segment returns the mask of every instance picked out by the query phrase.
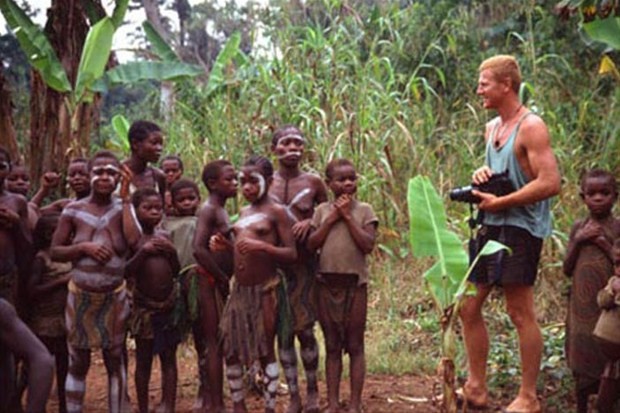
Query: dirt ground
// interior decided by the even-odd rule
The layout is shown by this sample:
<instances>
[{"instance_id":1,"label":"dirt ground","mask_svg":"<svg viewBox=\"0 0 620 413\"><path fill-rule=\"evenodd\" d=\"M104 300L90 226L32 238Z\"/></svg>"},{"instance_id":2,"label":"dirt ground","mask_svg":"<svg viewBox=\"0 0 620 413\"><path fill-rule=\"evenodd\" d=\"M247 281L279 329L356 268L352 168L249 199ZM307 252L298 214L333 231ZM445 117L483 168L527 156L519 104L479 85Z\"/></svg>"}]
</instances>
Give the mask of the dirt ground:
<instances>
[{"instance_id":1,"label":"dirt ground","mask_svg":"<svg viewBox=\"0 0 620 413\"><path fill-rule=\"evenodd\" d=\"M437 406L431 401L434 381L432 377L410 376L370 375L366 377L364 392L364 409L365 413L408 412L439 412ZM176 412L191 413L197 391L198 377L195 356L189 348L181 347L178 360L179 375ZM84 412L89 413L107 412L107 379L104 364L99 352L94 352L87 381L87 389ZM150 408L154 409L160 399L160 371L158 362L154 362L150 388ZM245 398L250 412L263 412L262 398L256 394L249 392ZM130 349L129 377L130 397L133 409L137 412L135 388L133 379L134 365L134 357ZM281 385L278 397L277 413L284 413L288 398L285 386ZM54 386L48 406L48 412L57 412L57 400ZM348 381L344 379L342 384L341 397L345 406L349 396ZM324 382L319 382L322 404L325 404L325 390ZM226 402L228 408L231 409L231 402L227 397Z\"/></svg>"}]
</instances>

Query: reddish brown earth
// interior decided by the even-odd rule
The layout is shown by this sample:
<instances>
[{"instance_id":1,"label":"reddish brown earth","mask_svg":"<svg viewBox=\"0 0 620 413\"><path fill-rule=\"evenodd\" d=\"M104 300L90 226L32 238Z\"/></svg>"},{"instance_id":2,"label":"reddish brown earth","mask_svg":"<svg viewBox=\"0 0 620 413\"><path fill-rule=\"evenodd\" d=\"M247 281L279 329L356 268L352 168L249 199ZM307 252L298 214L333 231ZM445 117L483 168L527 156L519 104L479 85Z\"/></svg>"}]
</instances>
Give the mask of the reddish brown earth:
<instances>
[{"instance_id":1,"label":"reddish brown earth","mask_svg":"<svg viewBox=\"0 0 620 413\"><path fill-rule=\"evenodd\" d=\"M436 413L440 411L437 403L431 395L441 392L438 383L433 377L409 375L400 376L369 374L366 378L363 396L365 413L394 413L405 412ZM197 368L194 354L188 347L182 346L179 352L178 362L179 376L176 411L182 413L190 413L197 393L198 379ZM94 351L87 381L87 391L84 409L84 413L100 413L107 412L107 378L104 365L100 353ZM154 362L150 388L150 408L154 409L160 399L160 371L158 362ZM248 409L251 413L263 412L262 396L249 392L246 398ZM137 412L135 388L133 379L134 365L134 356L130 350L129 380L130 396L134 412ZM288 398L283 387L278 399L277 413L284 413ZM349 397L348 381L344 379L341 385L341 398L344 408ZM56 412L58 406L53 388L47 412ZM321 381L320 386L322 408L325 403L325 384ZM492 406L488 411L501 411L499 400L497 406ZM231 401L226 399L227 408L231 409Z\"/></svg>"}]
</instances>

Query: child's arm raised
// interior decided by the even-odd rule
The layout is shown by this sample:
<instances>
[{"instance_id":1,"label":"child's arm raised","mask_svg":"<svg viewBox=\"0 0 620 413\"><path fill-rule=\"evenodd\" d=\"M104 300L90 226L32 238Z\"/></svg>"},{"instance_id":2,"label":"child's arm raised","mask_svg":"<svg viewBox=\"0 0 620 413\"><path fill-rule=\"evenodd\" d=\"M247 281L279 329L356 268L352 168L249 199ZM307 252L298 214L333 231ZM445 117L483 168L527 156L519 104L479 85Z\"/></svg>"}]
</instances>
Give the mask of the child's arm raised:
<instances>
[{"instance_id":1,"label":"child's arm raised","mask_svg":"<svg viewBox=\"0 0 620 413\"><path fill-rule=\"evenodd\" d=\"M58 187L60 180L60 176L55 172L45 172L41 178L40 182L40 186L38 190L35 194L31 199L30 202L34 204L38 207L40 207L44 199L48 196L52 189Z\"/></svg>"},{"instance_id":2,"label":"child's arm raised","mask_svg":"<svg viewBox=\"0 0 620 413\"><path fill-rule=\"evenodd\" d=\"M369 254L373 250L376 238L376 230L377 224L376 220L366 223L361 223L354 220L351 214L351 205L352 199L350 195L343 195L335 202L335 206L339 211L357 247L365 254Z\"/></svg>"}]
</instances>

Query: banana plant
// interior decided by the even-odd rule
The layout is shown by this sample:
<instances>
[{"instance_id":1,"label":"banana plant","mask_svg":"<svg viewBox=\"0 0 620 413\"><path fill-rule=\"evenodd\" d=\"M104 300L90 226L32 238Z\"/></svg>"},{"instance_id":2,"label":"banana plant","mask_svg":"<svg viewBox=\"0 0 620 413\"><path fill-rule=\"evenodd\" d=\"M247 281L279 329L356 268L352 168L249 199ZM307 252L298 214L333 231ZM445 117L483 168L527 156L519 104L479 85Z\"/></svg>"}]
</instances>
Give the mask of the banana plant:
<instances>
[{"instance_id":1,"label":"banana plant","mask_svg":"<svg viewBox=\"0 0 620 413\"><path fill-rule=\"evenodd\" d=\"M460 307L466 295L475 293L475 286L467 281L480 256L489 255L508 248L499 242L491 241L486 243L470 265L468 255L459 236L448 228L445 210L441 199L428 178L423 176L417 176L409 180L407 197L410 223L409 239L413 255L417 257L434 257L436 262L424 273L425 284L439 313L441 326L441 351L442 357L439 370L443 377L443 401L442 412L457 413L457 406L455 376L456 338L454 328Z\"/></svg>"},{"instance_id":2,"label":"banana plant","mask_svg":"<svg viewBox=\"0 0 620 413\"><path fill-rule=\"evenodd\" d=\"M41 76L44 82L51 88L63 94L65 114L59 114L60 132L64 137L63 142L69 142L73 145L78 144L82 148L73 148L78 153L88 147L88 128L80 127L79 123L81 108L91 103L95 93L107 90L110 86L133 83L141 80L172 81L196 76L205 73L200 66L183 63L173 54L161 61L141 61L124 63L106 71L106 67L111 53L113 36L122 23L130 0L116 0L112 16L103 16L91 26L84 43L75 83L71 84L64 68L42 29L34 23L13 0L0 0L0 10L28 58L31 65ZM162 45L158 44L155 48L159 50Z\"/></svg>"}]
</instances>

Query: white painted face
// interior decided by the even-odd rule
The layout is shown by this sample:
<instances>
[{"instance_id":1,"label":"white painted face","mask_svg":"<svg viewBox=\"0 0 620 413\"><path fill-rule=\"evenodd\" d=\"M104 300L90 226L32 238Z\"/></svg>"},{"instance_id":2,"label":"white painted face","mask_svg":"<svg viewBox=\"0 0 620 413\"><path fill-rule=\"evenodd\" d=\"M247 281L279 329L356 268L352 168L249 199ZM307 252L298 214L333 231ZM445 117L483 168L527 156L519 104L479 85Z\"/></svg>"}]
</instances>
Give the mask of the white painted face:
<instances>
[{"instance_id":1,"label":"white painted face","mask_svg":"<svg viewBox=\"0 0 620 413\"><path fill-rule=\"evenodd\" d=\"M95 183L102 180L110 180L116 184L120 175L120 169L116 165L112 164L107 164L103 165L99 165L95 166L91 169L91 175L90 183L91 181L91 186Z\"/></svg>"},{"instance_id":2,"label":"white painted face","mask_svg":"<svg viewBox=\"0 0 620 413\"><path fill-rule=\"evenodd\" d=\"M264 176L262 175L258 172L253 172L249 175L258 181L259 187L258 199L260 199L265 195L266 191L266 182Z\"/></svg>"}]
</instances>

